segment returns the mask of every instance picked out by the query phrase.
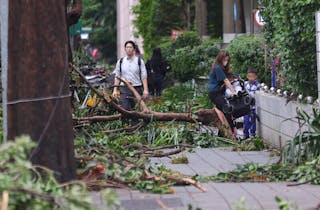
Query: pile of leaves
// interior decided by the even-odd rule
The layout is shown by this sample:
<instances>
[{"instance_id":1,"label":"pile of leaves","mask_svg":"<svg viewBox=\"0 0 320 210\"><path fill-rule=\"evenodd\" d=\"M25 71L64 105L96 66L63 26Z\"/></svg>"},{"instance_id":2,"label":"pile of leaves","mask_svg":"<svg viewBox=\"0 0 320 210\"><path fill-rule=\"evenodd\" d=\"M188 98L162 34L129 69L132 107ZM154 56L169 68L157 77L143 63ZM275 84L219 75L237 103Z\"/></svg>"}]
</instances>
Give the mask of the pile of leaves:
<instances>
[{"instance_id":1,"label":"pile of leaves","mask_svg":"<svg viewBox=\"0 0 320 210\"><path fill-rule=\"evenodd\" d=\"M33 165L28 161L28 155L33 147L37 145L28 137L23 136L15 140L4 143L0 146L0 193L2 194L2 198L1 202L3 207L7 209L28 209L32 210L39 209L95 209L91 202L85 183L79 181L70 183L60 184L56 181L53 172L48 169L39 166ZM118 205L117 195L109 190L101 193L108 198L108 206Z\"/></svg>"},{"instance_id":2,"label":"pile of leaves","mask_svg":"<svg viewBox=\"0 0 320 210\"><path fill-rule=\"evenodd\" d=\"M309 162L307 162L298 166L281 164L275 165L267 165L263 166L256 163L250 163L243 165L238 165L237 168L228 172L222 172L214 176L206 177L203 178L204 181L227 182L277 182L281 181L298 182L301 184L306 183L316 184L320 184L320 155L319 157Z\"/></svg>"},{"instance_id":3,"label":"pile of leaves","mask_svg":"<svg viewBox=\"0 0 320 210\"><path fill-rule=\"evenodd\" d=\"M76 138L76 151L77 157L79 178L85 181L91 189L97 190L106 187L121 187L137 189L143 191L148 191L156 193L169 193L173 192L171 186L177 183L182 184L191 184L199 188L200 190L205 191L200 184L190 178L186 177L182 174L168 169L161 165L150 165L148 162L150 157L165 157L179 153L191 147L190 146L181 144L157 147L150 147L139 139L138 135L129 136L123 134L112 136L98 136L91 138Z\"/></svg>"},{"instance_id":4,"label":"pile of leaves","mask_svg":"<svg viewBox=\"0 0 320 210\"><path fill-rule=\"evenodd\" d=\"M240 143L233 147L233 151L261 151L269 148L269 144L268 146L261 137L255 137L253 138L244 140L240 142Z\"/></svg>"}]
</instances>

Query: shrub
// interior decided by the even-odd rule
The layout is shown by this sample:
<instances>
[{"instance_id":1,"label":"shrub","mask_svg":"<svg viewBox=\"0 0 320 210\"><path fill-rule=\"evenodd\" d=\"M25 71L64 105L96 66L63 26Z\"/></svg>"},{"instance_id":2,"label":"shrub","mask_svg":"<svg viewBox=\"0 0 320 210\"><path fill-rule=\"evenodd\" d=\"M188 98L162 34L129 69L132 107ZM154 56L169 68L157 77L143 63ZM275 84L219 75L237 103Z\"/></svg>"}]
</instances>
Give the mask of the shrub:
<instances>
[{"instance_id":1,"label":"shrub","mask_svg":"<svg viewBox=\"0 0 320 210\"><path fill-rule=\"evenodd\" d=\"M280 55L281 59L281 69L286 78L286 87L296 92L302 92L303 94L316 95L317 91L317 77L316 54L316 49L315 12L320 9L320 0L298 0L294 1L278 0L260 0L264 7L262 14L266 23L264 27L266 41L275 50L272 50L273 55Z\"/></svg>"},{"instance_id":2,"label":"shrub","mask_svg":"<svg viewBox=\"0 0 320 210\"><path fill-rule=\"evenodd\" d=\"M249 35L251 36L240 36L233 40L230 44L227 49L229 51L231 59L231 63L233 72L239 74L244 80L246 77L246 73L249 68L255 68L258 72L258 80L262 82L270 83L271 74L269 68L265 71L265 47L264 40L262 37Z\"/></svg>"},{"instance_id":3,"label":"shrub","mask_svg":"<svg viewBox=\"0 0 320 210\"><path fill-rule=\"evenodd\" d=\"M212 64L219 50L212 42L206 41L200 45L193 47L189 46L175 50L175 53L168 59L171 66L171 70L174 78L180 80L178 81L184 82L196 77L200 76L204 76L208 75Z\"/></svg>"},{"instance_id":4,"label":"shrub","mask_svg":"<svg viewBox=\"0 0 320 210\"><path fill-rule=\"evenodd\" d=\"M171 39L163 39L163 43L159 46L162 48L162 53L165 59L165 60L169 61L172 55L174 55L176 50L181 48L188 47L188 46L192 48L201 44L201 40L199 36L196 32L192 31L188 31L181 35L174 41L172 43Z\"/></svg>"}]
</instances>

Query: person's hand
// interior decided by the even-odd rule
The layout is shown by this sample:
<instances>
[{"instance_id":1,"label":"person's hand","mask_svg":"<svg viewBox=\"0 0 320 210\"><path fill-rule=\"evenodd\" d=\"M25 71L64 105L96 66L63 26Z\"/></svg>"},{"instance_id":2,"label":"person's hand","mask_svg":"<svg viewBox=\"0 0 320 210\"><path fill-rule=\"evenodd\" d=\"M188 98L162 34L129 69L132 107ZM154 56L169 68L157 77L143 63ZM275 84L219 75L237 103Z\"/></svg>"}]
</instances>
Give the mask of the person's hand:
<instances>
[{"instance_id":1,"label":"person's hand","mask_svg":"<svg viewBox=\"0 0 320 210\"><path fill-rule=\"evenodd\" d=\"M231 97L235 96L236 94L235 90L231 91Z\"/></svg>"},{"instance_id":2,"label":"person's hand","mask_svg":"<svg viewBox=\"0 0 320 210\"><path fill-rule=\"evenodd\" d=\"M149 92L146 90L144 90L143 93L142 97L145 101L149 96Z\"/></svg>"},{"instance_id":3,"label":"person's hand","mask_svg":"<svg viewBox=\"0 0 320 210\"><path fill-rule=\"evenodd\" d=\"M118 98L117 90L115 89L114 88L112 95L113 98Z\"/></svg>"}]
</instances>

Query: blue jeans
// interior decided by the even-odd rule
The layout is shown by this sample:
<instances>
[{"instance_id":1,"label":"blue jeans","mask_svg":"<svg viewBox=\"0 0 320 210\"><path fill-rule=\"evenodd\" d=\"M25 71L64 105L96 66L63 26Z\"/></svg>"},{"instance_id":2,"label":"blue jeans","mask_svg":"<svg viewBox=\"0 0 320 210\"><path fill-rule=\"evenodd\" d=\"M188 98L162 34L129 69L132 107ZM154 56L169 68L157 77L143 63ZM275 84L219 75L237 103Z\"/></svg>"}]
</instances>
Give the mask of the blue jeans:
<instances>
[{"instance_id":1,"label":"blue jeans","mask_svg":"<svg viewBox=\"0 0 320 210\"><path fill-rule=\"evenodd\" d=\"M252 108L249 114L244 116L244 122L243 133L245 138L249 138L250 136L252 137L256 136L256 110Z\"/></svg>"}]
</instances>

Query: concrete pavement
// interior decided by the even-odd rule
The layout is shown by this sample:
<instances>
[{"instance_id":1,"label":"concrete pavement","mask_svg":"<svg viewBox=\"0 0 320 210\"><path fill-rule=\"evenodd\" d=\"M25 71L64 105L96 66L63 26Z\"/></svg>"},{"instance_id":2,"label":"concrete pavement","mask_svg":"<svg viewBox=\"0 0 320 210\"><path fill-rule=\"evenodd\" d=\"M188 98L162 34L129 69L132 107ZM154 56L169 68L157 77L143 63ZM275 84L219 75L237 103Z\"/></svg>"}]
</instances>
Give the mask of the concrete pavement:
<instances>
[{"instance_id":1,"label":"concrete pavement","mask_svg":"<svg viewBox=\"0 0 320 210\"><path fill-rule=\"evenodd\" d=\"M188 209L191 204L192 209L213 210L235 209L241 205L240 198L244 196L245 200L244 204L247 210L260 209L264 209L268 210L279 209L274 197L277 196L287 201L294 201L300 210L308 210L317 207L320 203L320 186L310 185L304 185L293 187L287 187L287 183L215 183L212 182L203 184L209 192L204 193L192 186L180 186L174 187L176 194L169 194L161 195L157 194L143 193L135 190L117 189L122 207L127 210L159 210L163 209L182 210ZM183 173L190 176L196 175L207 176L212 175L235 168L237 164L243 164L251 162L255 162L263 164L275 163L279 157L271 157L269 152L264 151L258 152L234 152L219 148L211 148L209 149L196 149L194 153L185 153L189 160L189 164L171 164L169 158L153 158L150 164L163 164L172 169ZM98 192L91 193L96 205L102 207L102 202Z\"/></svg>"}]
</instances>

